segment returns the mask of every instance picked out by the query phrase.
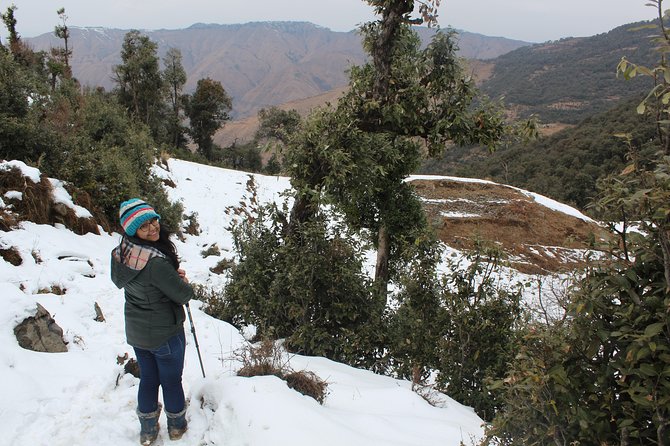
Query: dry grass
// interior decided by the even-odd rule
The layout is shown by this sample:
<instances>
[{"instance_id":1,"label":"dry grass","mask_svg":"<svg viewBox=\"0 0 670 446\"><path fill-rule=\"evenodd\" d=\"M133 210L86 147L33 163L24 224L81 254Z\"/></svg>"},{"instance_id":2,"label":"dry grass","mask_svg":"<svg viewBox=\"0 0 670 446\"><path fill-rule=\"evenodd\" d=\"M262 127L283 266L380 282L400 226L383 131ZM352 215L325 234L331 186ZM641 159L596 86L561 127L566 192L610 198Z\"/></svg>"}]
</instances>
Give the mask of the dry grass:
<instances>
[{"instance_id":1,"label":"dry grass","mask_svg":"<svg viewBox=\"0 0 670 446\"><path fill-rule=\"evenodd\" d=\"M22 220L29 220L39 224L51 224L51 205L52 201L51 194L51 185L47 178L42 176L38 183L34 183L28 178L23 176L22 172L16 167L6 171L0 172L0 192L4 197L7 192L21 192L21 198L5 198L12 208L15 213L19 214Z\"/></svg>"},{"instance_id":2,"label":"dry grass","mask_svg":"<svg viewBox=\"0 0 670 446\"><path fill-rule=\"evenodd\" d=\"M161 180L162 184L163 184L168 187L172 188L176 188L177 186L175 182L171 179L169 178L165 178Z\"/></svg>"},{"instance_id":3,"label":"dry grass","mask_svg":"<svg viewBox=\"0 0 670 446\"><path fill-rule=\"evenodd\" d=\"M234 261L229 259L221 259L213 268L212 266L209 270L213 273L217 274L221 274L234 266Z\"/></svg>"},{"instance_id":4,"label":"dry grass","mask_svg":"<svg viewBox=\"0 0 670 446\"><path fill-rule=\"evenodd\" d=\"M309 371L299 371L297 372L291 372L284 376L284 378L289 388L293 389L304 395L312 397L321 404L323 404L327 393L327 383L319 378L317 375Z\"/></svg>"},{"instance_id":5,"label":"dry grass","mask_svg":"<svg viewBox=\"0 0 670 446\"><path fill-rule=\"evenodd\" d=\"M201 253L202 257L205 258L209 256L219 256L221 253L220 249L217 245L216 243L215 243L211 245L206 249L202 250Z\"/></svg>"},{"instance_id":6,"label":"dry grass","mask_svg":"<svg viewBox=\"0 0 670 446\"><path fill-rule=\"evenodd\" d=\"M49 288L42 288L37 291L37 294L46 294L63 295L66 293L67 289L64 288L59 285L53 285Z\"/></svg>"},{"instance_id":7,"label":"dry grass","mask_svg":"<svg viewBox=\"0 0 670 446\"><path fill-rule=\"evenodd\" d=\"M197 213L193 213L185 216L184 215L184 219L188 222L184 229L184 232L190 235L199 235L201 232L197 218Z\"/></svg>"},{"instance_id":8,"label":"dry grass","mask_svg":"<svg viewBox=\"0 0 670 446\"><path fill-rule=\"evenodd\" d=\"M284 351L280 345L268 339L266 339L257 344L249 344L237 352L237 357L243 365L236 375L245 377L260 376L275 376L285 381L289 388L293 389L304 395L312 397L322 405L326 397L328 384L311 371L294 371L290 368L284 355Z\"/></svg>"},{"instance_id":9,"label":"dry grass","mask_svg":"<svg viewBox=\"0 0 670 446\"><path fill-rule=\"evenodd\" d=\"M79 218L72 209L62 204L53 201L52 188L51 184L47 177L43 175L37 183L24 176L18 168L12 169L0 172L0 195L4 196L8 192L17 192L21 193L21 198L5 198L11 209L5 209L0 215L0 226L5 230L9 230L15 227L19 221L31 221L38 224L47 224L52 225L56 223L62 224L77 234L82 235L89 233L99 234L98 224L94 218ZM74 203L77 203L77 195L73 194ZM82 191L79 196L85 195Z\"/></svg>"},{"instance_id":10,"label":"dry grass","mask_svg":"<svg viewBox=\"0 0 670 446\"><path fill-rule=\"evenodd\" d=\"M242 367L236 375L245 377L274 375L279 377L283 376L288 369L288 365L284 358L283 349L276 343L268 339L266 339L257 344L248 344L240 350L236 352L236 357L242 362Z\"/></svg>"},{"instance_id":11,"label":"dry grass","mask_svg":"<svg viewBox=\"0 0 670 446\"><path fill-rule=\"evenodd\" d=\"M66 184L65 188L71 196L75 204L89 210L93 216L93 219L83 219L88 221L87 226L95 225L95 230L82 227L82 231L86 229L89 232L98 233L97 225L100 225L105 232L110 232L114 229L108 220L103 210L96 206L91 197L87 192L76 188L70 184ZM79 224L84 224L84 221Z\"/></svg>"}]
</instances>

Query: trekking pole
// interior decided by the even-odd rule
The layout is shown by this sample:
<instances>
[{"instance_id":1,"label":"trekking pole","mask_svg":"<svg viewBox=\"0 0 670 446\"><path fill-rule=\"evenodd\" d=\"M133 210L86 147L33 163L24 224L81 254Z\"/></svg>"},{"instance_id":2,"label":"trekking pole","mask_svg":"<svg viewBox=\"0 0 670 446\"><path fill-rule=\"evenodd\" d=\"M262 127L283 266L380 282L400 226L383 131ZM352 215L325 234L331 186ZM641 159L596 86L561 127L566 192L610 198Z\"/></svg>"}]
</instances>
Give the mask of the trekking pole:
<instances>
[{"instance_id":1,"label":"trekking pole","mask_svg":"<svg viewBox=\"0 0 670 446\"><path fill-rule=\"evenodd\" d=\"M205 373L203 364L200 351L198 342L192 316L190 309L190 307L188 303L184 304L186 305L188 315L191 327L191 331L193 335L197 352L201 369L203 377L204 379L205 377Z\"/></svg>"}]
</instances>

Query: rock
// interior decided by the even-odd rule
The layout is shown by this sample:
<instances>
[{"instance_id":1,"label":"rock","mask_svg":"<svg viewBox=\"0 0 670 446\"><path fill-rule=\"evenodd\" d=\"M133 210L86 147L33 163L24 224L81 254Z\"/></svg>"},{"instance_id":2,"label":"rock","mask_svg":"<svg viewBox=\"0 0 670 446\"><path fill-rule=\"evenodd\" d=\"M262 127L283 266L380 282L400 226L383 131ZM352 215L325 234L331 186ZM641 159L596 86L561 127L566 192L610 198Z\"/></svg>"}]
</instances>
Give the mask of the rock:
<instances>
[{"instance_id":1,"label":"rock","mask_svg":"<svg viewBox=\"0 0 670 446\"><path fill-rule=\"evenodd\" d=\"M57 352L68 352L67 345L63 338L63 330L55 321L47 310L38 303L35 316L28 317L14 328L14 332L18 342L21 347L32 351L56 353Z\"/></svg>"},{"instance_id":2,"label":"rock","mask_svg":"<svg viewBox=\"0 0 670 446\"><path fill-rule=\"evenodd\" d=\"M54 213L55 214L60 217L66 217L68 214L68 208L65 204L61 203L54 203L52 209Z\"/></svg>"}]
</instances>

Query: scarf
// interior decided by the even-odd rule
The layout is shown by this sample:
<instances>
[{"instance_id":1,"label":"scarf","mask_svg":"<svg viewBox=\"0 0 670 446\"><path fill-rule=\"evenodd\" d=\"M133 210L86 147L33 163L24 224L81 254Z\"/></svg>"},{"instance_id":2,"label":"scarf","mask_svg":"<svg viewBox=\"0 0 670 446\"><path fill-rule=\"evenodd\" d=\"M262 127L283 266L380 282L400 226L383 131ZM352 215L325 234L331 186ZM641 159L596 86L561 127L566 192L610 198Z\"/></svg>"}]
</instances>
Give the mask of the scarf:
<instances>
[{"instance_id":1,"label":"scarf","mask_svg":"<svg viewBox=\"0 0 670 446\"><path fill-rule=\"evenodd\" d=\"M113 251L112 255L116 261L134 270L142 270L151 259L155 257L160 257L167 258L167 256L159 250L150 246L138 244L133 242L124 236L121 242Z\"/></svg>"}]
</instances>

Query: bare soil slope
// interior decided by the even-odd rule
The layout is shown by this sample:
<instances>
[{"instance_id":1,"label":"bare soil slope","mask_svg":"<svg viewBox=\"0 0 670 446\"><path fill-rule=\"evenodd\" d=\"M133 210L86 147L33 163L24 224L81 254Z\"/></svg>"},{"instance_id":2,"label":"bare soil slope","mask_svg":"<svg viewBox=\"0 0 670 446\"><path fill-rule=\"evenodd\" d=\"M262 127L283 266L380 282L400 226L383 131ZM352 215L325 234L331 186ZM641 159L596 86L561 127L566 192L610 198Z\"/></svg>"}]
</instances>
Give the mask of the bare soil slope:
<instances>
[{"instance_id":1,"label":"bare soil slope","mask_svg":"<svg viewBox=\"0 0 670 446\"><path fill-rule=\"evenodd\" d=\"M440 238L446 245L459 250L471 249L477 240L494 243L506 254L512 267L522 272L532 274L546 274L572 270L582 265L584 252L592 247L594 240L604 240L607 235L605 230L595 222L552 209L536 201L532 196L512 187L493 183L469 182L437 177L434 179L419 179L411 181L422 199L430 221Z\"/></svg>"}]
</instances>

